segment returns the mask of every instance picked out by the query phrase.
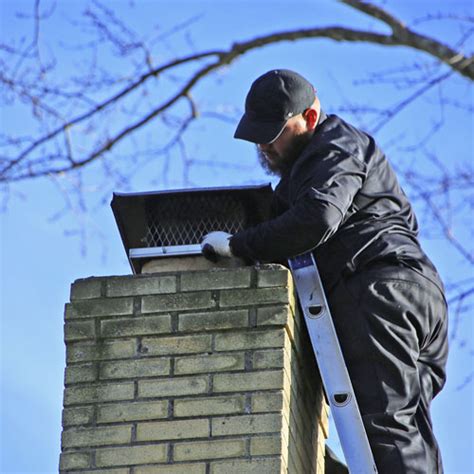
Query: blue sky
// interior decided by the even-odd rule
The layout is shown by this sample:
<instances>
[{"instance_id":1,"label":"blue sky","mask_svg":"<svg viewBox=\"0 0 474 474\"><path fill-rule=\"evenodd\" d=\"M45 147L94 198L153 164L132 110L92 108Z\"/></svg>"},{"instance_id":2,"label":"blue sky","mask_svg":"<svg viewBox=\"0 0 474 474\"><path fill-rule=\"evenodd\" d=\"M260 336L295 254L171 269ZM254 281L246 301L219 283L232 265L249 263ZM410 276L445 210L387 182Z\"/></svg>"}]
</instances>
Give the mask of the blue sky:
<instances>
[{"instance_id":1,"label":"blue sky","mask_svg":"<svg viewBox=\"0 0 474 474\"><path fill-rule=\"evenodd\" d=\"M326 112L337 112L351 122L370 128L372 117L349 113L346 105L391 106L403 97L404 91L383 83L367 83L371 73L431 60L402 48L384 49L374 45L340 44L325 40L309 40L264 48L241 58L197 87L194 96L202 111L226 113L229 120L222 121L205 114L190 127L184 140L188 153L194 160L185 181L180 154L171 154L168 169L162 156L148 161L133 176L126 188L103 177L101 162L83 171L86 211L74 200L70 212L63 212L65 200L63 189L72 189L78 178L41 179L12 186L7 210L0 215L1 315L1 406L0 471L57 473L60 443L64 358L63 312L73 280L90 276L126 274L131 272L108 204L113 190L140 191L188 186L219 186L269 182L269 178L259 169L252 146L232 139L233 129L251 80L272 67L285 67L299 71L315 84ZM196 18L187 35L182 30L154 49L155 64L196 51L228 47L235 41L243 41L265 33L293 28L336 24L377 29L377 23L331 0L292 2L265 0L257 2L125 1L106 2L143 37L149 37L156 23L164 33L187 19ZM472 115L460 108L436 105L440 93L472 106L472 90L462 78L455 78L412 104L375 136L397 168L405 158L428 175L436 173L421 156L409 154L408 148L426 134L436 119L443 115L444 125L431 139L422 153L435 153L448 166L456 167L473 158ZM446 388L433 403L433 422L441 448L447 473L474 473L473 448L473 384L464 382L473 372L473 349L474 333L471 310L460 320L451 347ZM68 82L72 71L86 61L85 51L69 48L75 42L85 40L87 33L76 25L87 1L58 1L53 14L42 26L42 54L57 57L58 77ZM458 254L425 223L423 205L414 202L422 229L422 244L447 283L462 278L473 278L472 271ZM385 1L386 7L408 21L439 11L474 15L469 1ZM165 141L168 131L153 123L107 157L123 170L131 169L131 163L146 148ZM3 0L0 7L2 41L31 35L31 21L17 16L18 10L31 11L33 2ZM2 105L1 127L5 132L26 134L36 130L27 109L20 104ZM418 24L417 28L454 45L462 34L457 21L431 21ZM123 62L105 49L97 59L104 68L120 72ZM472 239L472 231L461 223L471 217L467 210L452 222L454 230ZM150 91L159 99L174 82L170 82ZM111 128L127 119L119 115L109 117ZM212 169L204 164L209 160L219 165ZM53 3L46 0L41 4L47 7ZM84 142L92 138L84 132Z\"/></svg>"}]
</instances>

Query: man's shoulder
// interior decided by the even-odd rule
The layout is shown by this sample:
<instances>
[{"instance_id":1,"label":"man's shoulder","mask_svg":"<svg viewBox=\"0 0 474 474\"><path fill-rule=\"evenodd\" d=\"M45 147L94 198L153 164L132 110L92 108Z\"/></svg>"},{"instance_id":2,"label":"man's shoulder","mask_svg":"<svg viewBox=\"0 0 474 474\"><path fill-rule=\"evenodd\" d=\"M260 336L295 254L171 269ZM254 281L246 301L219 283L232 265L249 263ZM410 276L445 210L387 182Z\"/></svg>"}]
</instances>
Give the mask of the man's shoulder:
<instances>
[{"instance_id":1,"label":"man's shoulder","mask_svg":"<svg viewBox=\"0 0 474 474\"><path fill-rule=\"evenodd\" d=\"M373 139L369 134L335 114L326 115L326 119L320 124L319 129L315 135L319 144L324 143L330 145L336 145L343 148L347 148L349 152L356 147L367 147Z\"/></svg>"},{"instance_id":2,"label":"man's shoulder","mask_svg":"<svg viewBox=\"0 0 474 474\"><path fill-rule=\"evenodd\" d=\"M319 124L314 134L310 143L301 156L302 161L307 161L329 159L332 157L337 160L344 159L355 159L364 167L371 167L371 163L376 157L380 158L383 153L377 145L375 141L370 135L354 126L335 114L324 115L324 120Z\"/></svg>"}]
</instances>

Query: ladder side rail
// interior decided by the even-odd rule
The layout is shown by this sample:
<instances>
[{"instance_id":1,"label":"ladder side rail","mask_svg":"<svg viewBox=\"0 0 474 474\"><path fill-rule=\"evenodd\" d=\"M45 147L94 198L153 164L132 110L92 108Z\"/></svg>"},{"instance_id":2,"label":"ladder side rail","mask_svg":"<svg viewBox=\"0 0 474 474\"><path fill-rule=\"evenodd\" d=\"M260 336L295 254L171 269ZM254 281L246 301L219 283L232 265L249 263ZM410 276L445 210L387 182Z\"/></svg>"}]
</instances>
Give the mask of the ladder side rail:
<instances>
[{"instance_id":1,"label":"ladder side rail","mask_svg":"<svg viewBox=\"0 0 474 474\"><path fill-rule=\"evenodd\" d=\"M314 257L310 252L288 260L292 273L318 367L320 371L323 384L327 395L338 434L347 464L351 473L377 473L376 467L362 420L352 385L342 353Z\"/></svg>"}]
</instances>

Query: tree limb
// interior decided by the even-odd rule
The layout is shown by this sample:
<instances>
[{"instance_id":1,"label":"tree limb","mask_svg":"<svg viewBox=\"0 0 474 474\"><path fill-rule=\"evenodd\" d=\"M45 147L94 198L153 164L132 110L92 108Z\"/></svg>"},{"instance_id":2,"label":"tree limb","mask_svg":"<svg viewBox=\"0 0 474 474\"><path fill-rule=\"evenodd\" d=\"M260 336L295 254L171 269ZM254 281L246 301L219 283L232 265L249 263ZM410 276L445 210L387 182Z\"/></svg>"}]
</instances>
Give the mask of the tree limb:
<instances>
[{"instance_id":1,"label":"tree limb","mask_svg":"<svg viewBox=\"0 0 474 474\"><path fill-rule=\"evenodd\" d=\"M61 173L84 166L111 149L128 136L174 105L180 99L187 96L195 85L213 71L231 63L237 58L259 48L285 41L296 41L301 39L322 38L350 42L365 42L387 46L404 46L421 51L440 60L454 71L469 79L474 80L474 61L473 56L468 57L436 40L419 34L411 30L401 21L383 9L372 4L356 0L339 0L343 3L388 25L393 33L385 34L337 26L303 29L273 33L255 38L244 42L235 43L227 50L207 51L173 60L149 71L117 93L80 115L65 122L48 133L38 138L8 161L0 171L0 182L17 181L52 174ZM45 163L44 157L30 159L31 154L41 147L78 124L87 120L122 100L145 84L147 80L185 64L197 62L215 57L214 62L209 63L198 69L172 97L148 112L142 118L127 126L82 158L70 160L68 166L56 166L52 163L37 170L34 166ZM24 161L29 161L25 166L21 165Z\"/></svg>"}]
</instances>

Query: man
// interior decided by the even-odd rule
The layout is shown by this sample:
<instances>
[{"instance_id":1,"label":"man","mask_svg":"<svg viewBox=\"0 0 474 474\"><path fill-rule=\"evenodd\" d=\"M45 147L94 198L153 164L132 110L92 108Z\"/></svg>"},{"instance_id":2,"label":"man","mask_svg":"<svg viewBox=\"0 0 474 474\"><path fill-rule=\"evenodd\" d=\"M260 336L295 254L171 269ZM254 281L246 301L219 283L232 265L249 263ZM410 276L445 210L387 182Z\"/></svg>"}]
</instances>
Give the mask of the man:
<instances>
[{"instance_id":1,"label":"man","mask_svg":"<svg viewBox=\"0 0 474 474\"><path fill-rule=\"evenodd\" d=\"M417 239L418 226L411 206L399 185L393 170L372 137L356 129L335 115L325 115L312 85L297 73L287 70L273 70L258 78L252 85L246 99L245 110L234 137L256 143L262 166L282 177L274 193L274 218L231 236L223 232L211 232L202 241L204 251L211 250L222 256L235 256L262 262L277 262L310 250L316 258L342 349L377 466L380 473L442 473L441 457L432 429L429 410L431 401L444 385L447 353L447 312L442 283L433 265L423 252Z\"/></svg>"}]
</instances>

